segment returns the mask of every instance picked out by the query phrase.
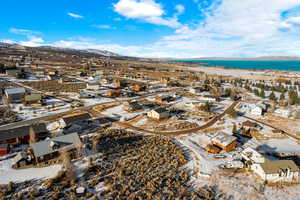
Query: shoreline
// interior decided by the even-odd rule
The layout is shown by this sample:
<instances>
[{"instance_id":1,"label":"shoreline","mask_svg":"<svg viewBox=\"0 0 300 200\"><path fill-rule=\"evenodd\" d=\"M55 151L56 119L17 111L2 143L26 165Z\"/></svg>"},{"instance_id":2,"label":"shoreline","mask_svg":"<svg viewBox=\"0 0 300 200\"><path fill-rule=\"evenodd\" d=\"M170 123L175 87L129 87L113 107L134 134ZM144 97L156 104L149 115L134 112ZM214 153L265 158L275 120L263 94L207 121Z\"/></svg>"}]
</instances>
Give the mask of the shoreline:
<instances>
[{"instance_id":1,"label":"shoreline","mask_svg":"<svg viewBox=\"0 0 300 200\"><path fill-rule=\"evenodd\" d=\"M240 69L221 66L206 66L195 64L187 64L182 66L186 67L190 70L196 71L200 71L209 74L214 74L224 76L242 77L246 78L250 78L260 76L262 76L258 78L269 78L271 77L272 79L281 77L288 78L300 78L300 71L291 71L287 70L283 71L284 70L268 69Z\"/></svg>"}]
</instances>

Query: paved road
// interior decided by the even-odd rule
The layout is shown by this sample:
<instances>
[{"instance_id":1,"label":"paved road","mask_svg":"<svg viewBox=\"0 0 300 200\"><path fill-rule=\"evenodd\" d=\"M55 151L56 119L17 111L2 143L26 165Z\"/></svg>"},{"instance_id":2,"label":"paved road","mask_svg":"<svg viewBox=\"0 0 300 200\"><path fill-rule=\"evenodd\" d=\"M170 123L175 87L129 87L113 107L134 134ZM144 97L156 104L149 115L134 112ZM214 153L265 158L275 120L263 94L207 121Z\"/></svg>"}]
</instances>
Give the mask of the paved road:
<instances>
[{"instance_id":1,"label":"paved road","mask_svg":"<svg viewBox=\"0 0 300 200\"><path fill-rule=\"evenodd\" d=\"M143 129L132 125L127 123L118 122L119 125L125 128L131 129L137 131L145 133L154 134L164 135L169 136L174 136L192 133L206 129L212 126L219 120L225 116L227 110L235 108L239 103L241 101L235 101L222 113L216 116L204 125L195 128L184 130L176 131L164 132L152 131Z\"/></svg>"}]
</instances>

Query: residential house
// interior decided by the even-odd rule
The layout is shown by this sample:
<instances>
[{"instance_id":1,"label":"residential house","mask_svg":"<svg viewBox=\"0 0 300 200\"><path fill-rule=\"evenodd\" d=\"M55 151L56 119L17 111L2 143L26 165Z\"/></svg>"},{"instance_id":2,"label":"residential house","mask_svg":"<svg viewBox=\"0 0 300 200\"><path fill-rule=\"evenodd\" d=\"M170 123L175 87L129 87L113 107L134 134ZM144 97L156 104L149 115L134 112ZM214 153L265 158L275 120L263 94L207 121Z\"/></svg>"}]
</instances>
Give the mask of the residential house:
<instances>
[{"instance_id":1,"label":"residential house","mask_svg":"<svg viewBox=\"0 0 300 200\"><path fill-rule=\"evenodd\" d=\"M148 112L147 115L150 118L159 120L164 119L169 117L169 112L166 108L162 107L159 108L155 109L154 109Z\"/></svg>"},{"instance_id":2,"label":"residential house","mask_svg":"<svg viewBox=\"0 0 300 200\"><path fill-rule=\"evenodd\" d=\"M286 118L290 118L292 115L292 111L288 109L280 108L279 108L275 110L274 114L280 117Z\"/></svg>"},{"instance_id":3,"label":"residential house","mask_svg":"<svg viewBox=\"0 0 300 200\"><path fill-rule=\"evenodd\" d=\"M6 98L10 101L8 102L15 103L21 103L24 99L26 92L24 88L20 87L15 87L17 88L8 88L4 90Z\"/></svg>"},{"instance_id":4,"label":"residential house","mask_svg":"<svg viewBox=\"0 0 300 200\"><path fill-rule=\"evenodd\" d=\"M21 71L20 69L7 69L6 71L6 75L11 76L16 76L14 77L18 76L19 73L20 75Z\"/></svg>"},{"instance_id":5,"label":"residential house","mask_svg":"<svg viewBox=\"0 0 300 200\"><path fill-rule=\"evenodd\" d=\"M241 124L241 125L243 129L247 132L251 132L255 131L257 132L263 128L260 126L255 122L253 122L249 120L246 121Z\"/></svg>"},{"instance_id":6,"label":"residential house","mask_svg":"<svg viewBox=\"0 0 300 200\"><path fill-rule=\"evenodd\" d=\"M100 84L106 85L110 84L114 81L113 80L112 78L102 78L100 82L102 83Z\"/></svg>"},{"instance_id":7,"label":"residential house","mask_svg":"<svg viewBox=\"0 0 300 200\"><path fill-rule=\"evenodd\" d=\"M42 99L42 95L39 93L33 93L29 95L25 95L24 100L24 104L31 104L40 103Z\"/></svg>"},{"instance_id":8,"label":"residential house","mask_svg":"<svg viewBox=\"0 0 300 200\"><path fill-rule=\"evenodd\" d=\"M222 149L217 146L212 144L208 144L205 148L206 151L210 153L216 154L220 153Z\"/></svg>"},{"instance_id":9,"label":"residential house","mask_svg":"<svg viewBox=\"0 0 300 200\"><path fill-rule=\"evenodd\" d=\"M255 106L251 109L250 114L252 115L261 116L263 113L263 109L262 108L258 106Z\"/></svg>"},{"instance_id":10,"label":"residential house","mask_svg":"<svg viewBox=\"0 0 300 200\"><path fill-rule=\"evenodd\" d=\"M70 152L71 159L72 158L76 157L76 149L80 147L82 144L79 136L76 132L71 134L65 135L52 138L48 139L35 143L31 144L31 146L36 163L42 162L46 162L59 156L61 152Z\"/></svg>"},{"instance_id":11,"label":"residential house","mask_svg":"<svg viewBox=\"0 0 300 200\"><path fill-rule=\"evenodd\" d=\"M172 101L175 99L171 96L167 95L161 95L163 96L156 97L155 100L156 102L161 103L166 103L167 101L167 103Z\"/></svg>"},{"instance_id":12,"label":"residential house","mask_svg":"<svg viewBox=\"0 0 300 200\"><path fill-rule=\"evenodd\" d=\"M139 84L135 84L132 88L133 90L138 92L141 91L145 90L146 88L146 86L144 85Z\"/></svg>"},{"instance_id":13,"label":"residential house","mask_svg":"<svg viewBox=\"0 0 300 200\"><path fill-rule=\"evenodd\" d=\"M80 114L71 116L64 117L59 121L61 129L62 128L64 128L78 122L91 119L91 117L89 113L84 113Z\"/></svg>"},{"instance_id":14,"label":"residential house","mask_svg":"<svg viewBox=\"0 0 300 200\"><path fill-rule=\"evenodd\" d=\"M210 102L214 102L219 101L219 98L215 96L211 95L205 95L201 97L201 100Z\"/></svg>"},{"instance_id":15,"label":"residential house","mask_svg":"<svg viewBox=\"0 0 300 200\"><path fill-rule=\"evenodd\" d=\"M298 166L291 160L277 160L275 161L267 160L263 163L254 164L251 168L254 172L260 176L263 180L269 183L282 182L296 182L298 183L300 179L300 170Z\"/></svg>"},{"instance_id":16,"label":"residential house","mask_svg":"<svg viewBox=\"0 0 300 200\"><path fill-rule=\"evenodd\" d=\"M117 88L122 88L127 86L128 85L126 81L124 80L120 80L118 79L114 81L114 87Z\"/></svg>"},{"instance_id":17,"label":"residential house","mask_svg":"<svg viewBox=\"0 0 300 200\"><path fill-rule=\"evenodd\" d=\"M101 86L100 85L98 82L92 82L87 84L87 89L94 90L99 90Z\"/></svg>"},{"instance_id":18,"label":"residential house","mask_svg":"<svg viewBox=\"0 0 300 200\"><path fill-rule=\"evenodd\" d=\"M8 154L10 150L10 148L8 144L0 144L0 156L2 156Z\"/></svg>"},{"instance_id":19,"label":"residential house","mask_svg":"<svg viewBox=\"0 0 300 200\"><path fill-rule=\"evenodd\" d=\"M30 163L32 161L30 156L27 153L23 152L19 152L13 159L12 168L17 168L24 167Z\"/></svg>"},{"instance_id":20,"label":"residential house","mask_svg":"<svg viewBox=\"0 0 300 200\"><path fill-rule=\"evenodd\" d=\"M199 94L203 91L201 87L193 87L189 89L189 92L196 95L197 94Z\"/></svg>"},{"instance_id":21,"label":"residential house","mask_svg":"<svg viewBox=\"0 0 300 200\"><path fill-rule=\"evenodd\" d=\"M218 132L215 137L214 136L211 140L212 144L213 144L225 151L230 151L235 149L237 145L237 138L235 136L229 135L223 132Z\"/></svg>"},{"instance_id":22,"label":"residential house","mask_svg":"<svg viewBox=\"0 0 300 200\"><path fill-rule=\"evenodd\" d=\"M250 167L250 169L253 164L255 164L264 163L265 161L265 157L260 153L254 149L249 147L245 148L241 153L241 155L243 160L246 164L246 166Z\"/></svg>"},{"instance_id":23,"label":"residential house","mask_svg":"<svg viewBox=\"0 0 300 200\"><path fill-rule=\"evenodd\" d=\"M190 109L195 109L199 108L207 103L207 101L194 101L190 102L186 102L185 105L187 107L192 108Z\"/></svg>"},{"instance_id":24,"label":"residential house","mask_svg":"<svg viewBox=\"0 0 300 200\"><path fill-rule=\"evenodd\" d=\"M106 95L110 97L117 97L121 96L122 92L122 90L109 90L105 92Z\"/></svg>"},{"instance_id":25,"label":"residential house","mask_svg":"<svg viewBox=\"0 0 300 200\"><path fill-rule=\"evenodd\" d=\"M124 110L129 111L135 111L141 109L141 107L138 103L137 101L128 101L123 104L124 108Z\"/></svg>"},{"instance_id":26,"label":"residential house","mask_svg":"<svg viewBox=\"0 0 300 200\"><path fill-rule=\"evenodd\" d=\"M35 124L37 125L19 127L11 129L0 130L0 144L10 144L12 145L25 144L29 143L30 137L30 127L32 127L36 135L36 138L37 140L45 138L48 133L48 131L45 124L41 123L43 124Z\"/></svg>"}]
</instances>

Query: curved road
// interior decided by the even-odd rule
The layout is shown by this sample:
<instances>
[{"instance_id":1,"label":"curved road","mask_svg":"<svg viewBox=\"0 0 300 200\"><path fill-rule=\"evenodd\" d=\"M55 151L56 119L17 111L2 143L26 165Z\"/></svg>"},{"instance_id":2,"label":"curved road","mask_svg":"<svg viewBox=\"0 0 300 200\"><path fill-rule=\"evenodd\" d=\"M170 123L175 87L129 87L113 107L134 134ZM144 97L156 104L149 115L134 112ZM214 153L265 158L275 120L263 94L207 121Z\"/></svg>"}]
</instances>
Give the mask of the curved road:
<instances>
[{"instance_id":1,"label":"curved road","mask_svg":"<svg viewBox=\"0 0 300 200\"><path fill-rule=\"evenodd\" d=\"M131 129L137 131L152 134L156 134L168 136L173 136L186 134L195 132L206 129L210 127L216 123L219 120L225 116L227 111L234 108L238 105L240 101L235 101L222 113L216 116L204 125L195 128L184 130L175 131L169 132L162 132L146 130L132 125L127 123L118 122L119 125L125 128Z\"/></svg>"}]
</instances>

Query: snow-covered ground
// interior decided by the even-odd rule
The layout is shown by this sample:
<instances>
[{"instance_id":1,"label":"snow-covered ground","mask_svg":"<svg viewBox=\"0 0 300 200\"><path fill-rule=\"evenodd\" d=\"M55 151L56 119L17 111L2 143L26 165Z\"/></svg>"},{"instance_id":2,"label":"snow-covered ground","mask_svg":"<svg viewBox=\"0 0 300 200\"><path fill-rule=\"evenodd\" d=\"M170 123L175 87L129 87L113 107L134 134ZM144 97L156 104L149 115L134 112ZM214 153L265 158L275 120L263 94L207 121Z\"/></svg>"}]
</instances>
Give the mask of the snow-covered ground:
<instances>
[{"instance_id":1,"label":"snow-covered ground","mask_svg":"<svg viewBox=\"0 0 300 200\"><path fill-rule=\"evenodd\" d=\"M71 105L71 104L65 102L57 99L50 99L48 100L47 101L47 106L36 107L32 106L26 106L22 104L12 104L12 109L13 111L18 113L18 117L22 119L23 120L28 120L36 118L42 117L67 111L70 109ZM51 108L53 106L59 106L55 108ZM52 109L47 109L48 106L50 108Z\"/></svg>"},{"instance_id":2,"label":"snow-covered ground","mask_svg":"<svg viewBox=\"0 0 300 200\"><path fill-rule=\"evenodd\" d=\"M13 158L6 160L0 161L0 184L7 184L10 182L21 182L33 180L43 179L55 177L57 174L61 169L61 165L54 165L47 167L42 168L38 168L18 169L18 170L11 168L11 166L13 162Z\"/></svg>"}]
</instances>

